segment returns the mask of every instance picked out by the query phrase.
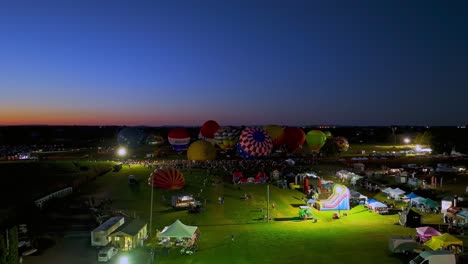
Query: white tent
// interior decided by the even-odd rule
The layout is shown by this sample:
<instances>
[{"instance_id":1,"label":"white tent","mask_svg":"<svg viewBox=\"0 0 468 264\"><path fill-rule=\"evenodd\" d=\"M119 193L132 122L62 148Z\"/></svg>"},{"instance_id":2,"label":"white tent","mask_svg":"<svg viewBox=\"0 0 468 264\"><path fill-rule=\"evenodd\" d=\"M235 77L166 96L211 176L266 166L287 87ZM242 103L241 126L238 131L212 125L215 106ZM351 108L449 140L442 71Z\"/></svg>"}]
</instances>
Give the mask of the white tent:
<instances>
[{"instance_id":1,"label":"white tent","mask_svg":"<svg viewBox=\"0 0 468 264\"><path fill-rule=\"evenodd\" d=\"M180 239L185 238L193 238L199 228L196 226L190 226L183 224L180 220L176 220L174 223L169 226L167 226L163 229L159 235L159 237L172 238Z\"/></svg>"},{"instance_id":2,"label":"white tent","mask_svg":"<svg viewBox=\"0 0 468 264\"><path fill-rule=\"evenodd\" d=\"M393 191L393 188L388 187L383 190L381 191L384 193L388 195Z\"/></svg>"},{"instance_id":3,"label":"white tent","mask_svg":"<svg viewBox=\"0 0 468 264\"><path fill-rule=\"evenodd\" d=\"M389 194L393 199L398 200L399 200L401 195L405 194L405 191L402 190L398 188L397 188L393 189L393 190L389 192Z\"/></svg>"}]
</instances>

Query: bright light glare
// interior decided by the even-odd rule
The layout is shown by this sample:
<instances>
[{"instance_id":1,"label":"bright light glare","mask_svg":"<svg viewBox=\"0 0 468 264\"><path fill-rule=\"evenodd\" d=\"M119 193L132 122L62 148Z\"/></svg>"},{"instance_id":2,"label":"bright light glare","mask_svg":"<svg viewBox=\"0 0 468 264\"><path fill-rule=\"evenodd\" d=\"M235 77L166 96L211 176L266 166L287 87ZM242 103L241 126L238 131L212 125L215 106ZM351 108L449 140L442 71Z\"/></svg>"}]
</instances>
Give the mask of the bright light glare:
<instances>
[{"instance_id":1,"label":"bright light glare","mask_svg":"<svg viewBox=\"0 0 468 264\"><path fill-rule=\"evenodd\" d=\"M125 156L127 152L125 148L122 147L118 149L117 154L120 156Z\"/></svg>"},{"instance_id":2,"label":"bright light glare","mask_svg":"<svg viewBox=\"0 0 468 264\"><path fill-rule=\"evenodd\" d=\"M415 148L416 151L419 152L421 151L421 146L420 145L416 145Z\"/></svg>"},{"instance_id":3,"label":"bright light glare","mask_svg":"<svg viewBox=\"0 0 468 264\"><path fill-rule=\"evenodd\" d=\"M129 264L129 260L128 257L124 256L122 256L121 258L120 256L119 263L120 264Z\"/></svg>"},{"instance_id":4,"label":"bright light glare","mask_svg":"<svg viewBox=\"0 0 468 264\"><path fill-rule=\"evenodd\" d=\"M407 144L411 142L412 141L408 138L404 138L404 143Z\"/></svg>"}]
</instances>

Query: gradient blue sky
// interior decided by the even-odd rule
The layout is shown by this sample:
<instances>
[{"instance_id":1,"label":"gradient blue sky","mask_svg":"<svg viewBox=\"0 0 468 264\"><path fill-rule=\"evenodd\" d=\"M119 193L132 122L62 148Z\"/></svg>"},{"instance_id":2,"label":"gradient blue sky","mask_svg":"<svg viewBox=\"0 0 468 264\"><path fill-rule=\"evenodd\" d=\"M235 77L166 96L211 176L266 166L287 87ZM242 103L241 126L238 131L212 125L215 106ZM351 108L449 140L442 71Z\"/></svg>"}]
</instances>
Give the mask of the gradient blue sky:
<instances>
[{"instance_id":1,"label":"gradient blue sky","mask_svg":"<svg viewBox=\"0 0 468 264\"><path fill-rule=\"evenodd\" d=\"M417 125L455 125L468 123L468 6L465 1L202 1L66 1L1 1L0 11L0 124L199 125L211 118L223 125L262 124L303 125L308 124L366 125L408 124Z\"/></svg>"}]
</instances>

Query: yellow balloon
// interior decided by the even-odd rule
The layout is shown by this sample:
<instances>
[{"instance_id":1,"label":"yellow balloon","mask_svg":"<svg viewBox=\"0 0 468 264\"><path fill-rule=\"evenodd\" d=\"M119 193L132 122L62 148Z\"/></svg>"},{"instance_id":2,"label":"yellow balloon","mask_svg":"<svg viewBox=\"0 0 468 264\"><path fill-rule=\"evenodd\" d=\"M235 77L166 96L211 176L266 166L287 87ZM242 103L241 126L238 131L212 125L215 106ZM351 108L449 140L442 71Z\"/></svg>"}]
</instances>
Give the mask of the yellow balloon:
<instances>
[{"instance_id":1,"label":"yellow balloon","mask_svg":"<svg viewBox=\"0 0 468 264\"><path fill-rule=\"evenodd\" d=\"M216 157L216 150L214 146L210 143L204 140L198 140L190 145L187 151L187 156L188 160L198 160L196 161L214 160Z\"/></svg>"}]
</instances>

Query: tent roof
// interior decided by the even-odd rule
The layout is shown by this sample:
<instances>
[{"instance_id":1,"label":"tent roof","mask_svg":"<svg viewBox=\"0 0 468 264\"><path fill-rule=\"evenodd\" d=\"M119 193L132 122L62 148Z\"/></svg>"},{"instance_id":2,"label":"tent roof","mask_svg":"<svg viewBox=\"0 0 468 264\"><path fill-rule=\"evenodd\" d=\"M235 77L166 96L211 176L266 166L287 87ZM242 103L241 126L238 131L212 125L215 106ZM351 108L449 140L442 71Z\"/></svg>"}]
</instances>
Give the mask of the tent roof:
<instances>
[{"instance_id":1,"label":"tent roof","mask_svg":"<svg viewBox=\"0 0 468 264\"><path fill-rule=\"evenodd\" d=\"M166 237L185 238L191 238L198 228L197 226L189 226L184 224L179 220L177 219L174 223L169 226L165 227L160 234L160 237Z\"/></svg>"},{"instance_id":2,"label":"tent roof","mask_svg":"<svg viewBox=\"0 0 468 264\"><path fill-rule=\"evenodd\" d=\"M416 231L418 235L423 236L437 236L442 234L437 230L435 228L428 226L424 226L426 227L420 227L416 228Z\"/></svg>"},{"instance_id":3,"label":"tent roof","mask_svg":"<svg viewBox=\"0 0 468 264\"><path fill-rule=\"evenodd\" d=\"M456 214L456 216L460 217L465 219L468 218L468 210L466 209L462 209L461 211Z\"/></svg>"},{"instance_id":4,"label":"tent roof","mask_svg":"<svg viewBox=\"0 0 468 264\"><path fill-rule=\"evenodd\" d=\"M421 203L432 208L434 208L439 207L439 203L438 203L434 201L429 198L428 198L423 201Z\"/></svg>"},{"instance_id":5,"label":"tent roof","mask_svg":"<svg viewBox=\"0 0 468 264\"><path fill-rule=\"evenodd\" d=\"M388 187L383 190L381 191L385 193L391 193L389 192L393 191L393 189L389 187Z\"/></svg>"},{"instance_id":6,"label":"tent roof","mask_svg":"<svg viewBox=\"0 0 468 264\"><path fill-rule=\"evenodd\" d=\"M388 206L382 203L377 201L377 202L370 203L369 205L373 208L385 208Z\"/></svg>"},{"instance_id":7,"label":"tent roof","mask_svg":"<svg viewBox=\"0 0 468 264\"><path fill-rule=\"evenodd\" d=\"M412 201L418 203L418 204L424 202L422 201L427 200L425 198L421 197L415 197L417 198L413 198Z\"/></svg>"},{"instance_id":8,"label":"tent roof","mask_svg":"<svg viewBox=\"0 0 468 264\"><path fill-rule=\"evenodd\" d=\"M455 237L447 233L444 234L436 236L432 236L431 239L427 241L424 245L425 245L434 250L437 250L443 247L446 247L452 245L458 245L463 246L463 242Z\"/></svg>"},{"instance_id":9,"label":"tent roof","mask_svg":"<svg viewBox=\"0 0 468 264\"><path fill-rule=\"evenodd\" d=\"M419 195L418 195L413 192L409 193L411 194L404 195L409 199L411 199L419 197Z\"/></svg>"},{"instance_id":10,"label":"tent roof","mask_svg":"<svg viewBox=\"0 0 468 264\"><path fill-rule=\"evenodd\" d=\"M406 192L398 188L396 188L392 190L391 193L398 194L403 194Z\"/></svg>"}]
</instances>

